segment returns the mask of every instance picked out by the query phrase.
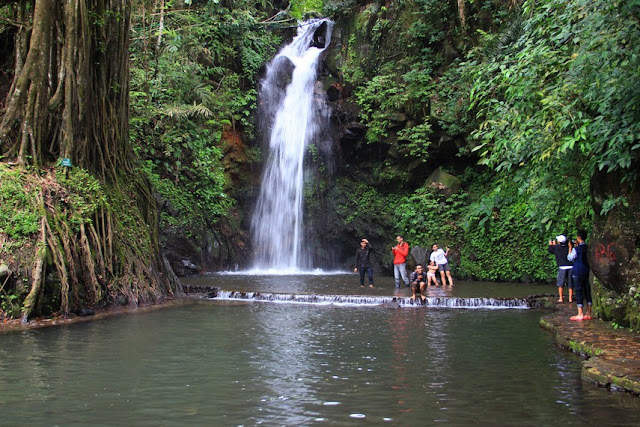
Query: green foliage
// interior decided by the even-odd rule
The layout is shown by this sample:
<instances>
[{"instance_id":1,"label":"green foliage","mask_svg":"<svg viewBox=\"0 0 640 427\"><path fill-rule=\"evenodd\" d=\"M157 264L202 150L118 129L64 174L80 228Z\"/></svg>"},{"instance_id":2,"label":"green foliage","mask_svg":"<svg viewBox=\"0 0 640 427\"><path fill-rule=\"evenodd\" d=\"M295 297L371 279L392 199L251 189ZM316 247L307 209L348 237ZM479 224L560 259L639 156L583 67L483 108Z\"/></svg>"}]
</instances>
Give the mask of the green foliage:
<instances>
[{"instance_id":1,"label":"green foliage","mask_svg":"<svg viewBox=\"0 0 640 427\"><path fill-rule=\"evenodd\" d=\"M132 144L136 153L143 162L143 169L167 204L166 209L162 216L164 223L181 229L187 234L199 234L199 230L209 227L228 212L233 203L232 192L223 161L226 143L222 136L225 130L242 129L249 138L253 135L253 113L256 107L256 79L259 71L274 54L281 37L267 28L259 22L266 18L266 11L254 10L255 3L236 2L230 10L213 1L204 6L193 5L187 10L172 10L171 5L165 15L165 27L159 49L154 49L158 34L153 31L153 26L145 27L144 15L134 15L134 30L147 35L133 44L130 123Z\"/></svg>"},{"instance_id":2,"label":"green foliage","mask_svg":"<svg viewBox=\"0 0 640 427\"><path fill-rule=\"evenodd\" d=\"M340 179L338 184L341 191L337 199L342 199L342 203L337 204L336 209L336 213L343 223L340 227L356 235L369 235L376 229L393 229L394 219L394 207L397 203L396 196L386 196L373 186L360 181L352 181L348 179ZM378 221L382 222L379 226L373 225Z\"/></svg>"},{"instance_id":3,"label":"green foliage","mask_svg":"<svg viewBox=\"0 0 640 427\"><path fill-rule=\"evenodd\" d=\"M323 0L323 11L326 16L330 16L336 18L352 15L353 11L359 4L359 0Z\"/></svg>"},{"instance_id":4,"label":"green foliage","mask_svg":"<svg viewBox=\"0 0 640 427\"><path fill-rule=\"evenodd\" d=\"M63 196L67 214L66 220L73 230L76 232L81 224L91 223L94 215L100 208L104 208L108 206L108 190L101 184L99 180L85 170L80 168L74 167L67 174L61 173L57 174L57 178L59 182L64 190Z\"/></svg>"},{"instance_id":5,"label":"green foliage","mask_svg":"<svg viewBox=\"0 0 640 427\"><path fill-rule=\"evenodd\" d=\"M423 123L415 126L403 129L398 133L398 137L402 140L407 142L407 146L409 150L409 154L413 157L419 158L423 160L427 160L429 153L429 148L431 144L430 137L432 133L432 127L430 123Z\"/></svg>"},{"instance_id":6,"label":"green foliage","mask_svg":"<svg viewBox=\"0 0 640 427\"><path fill-rule=\"evenodd\" d=\"M18 242L24 242L29 236L38 231L41 214L36 202L36 195L40 188L30 183L28 172L21 168L12 168L0 162L0 233L6 234L13 240Z\"/></svg>"},{"instance_id":7,"label":"green foliage","mask_svg":"<svg viewBox=\"0 0 640 427\"><path fill-rule=\"evenodd\" d=\"M431 189L422 187L418 189L411 195L401 198L394 210L396 214L396 220L398 231L404 233L405 239L415 245L430 248L435 242L443 247L447 245L454 246L459 246L462 240L462 230L458 222L463 216L467 202L467 195L461 193L447 196L438 193Z\"/></svg>"},{"instance_id":8,"label":"green foliage","mask_svg":"<svg viewBox=\"0 0 640 427\"><path fill-rule=\"evenodd\" d=\"M388 136L387 129L392 119L391 115L396 114L402 107L407 100L406 95L396 80L395 75L378 75L362 86L356 92L356 97L360 110L361 118L368 124L367 135L368 142L378 142Z\"/></svg>"},{"instance_id":9,"label":"green foliage","mask_svg":"<svg viewBox=\"0 0 640 427\"><path fill-rule=\"evenodd\" d=\"M428 160L433 131L431 103L438 87L436 80L438 67L443 63L442 50L443 43L456 35L459 29L448 23L457 16L457 9L446 3L430 0L422 0L415 2L400 2L382 6L372 3L363 8L354 19L355 32L349 35L344 67L344 77L352 84L356 85L355 96L361 120L367 127L366 142L370 144L382 143L397 145L398 160L401 165L405 160L423 162ZM362 51L376 51L375 55L362 56ZM392 161L389 166L395 167L397 163Z\"/></svg>"},{"instance_id":10,"label":"green foliage","mask_svg":"<svg viewBox=\"0 0 640 427\"><path fill-rule=\"evenodd\" d=\"M557 235L561 230L545 234L537 228L531 230L531 225L535 221L527 221L526 214L529 208L527 198L502 192L498 190L470 205L464 225L464 249L461 254L459 274L480 280L519 281L541 281L548 280L554 270L553 258L548 254L546 243L552 235Z\"/></svg>"},{"instance_id":11,"label":"green foliage","mask_svg":"<svg viewBox=\"0 0 640 427\"><path fill-rule=\"evenodd\" d=\"M290 14L299 20L303 20L306 14L310 12L321 12L324 7L324 0L294 0L290 2Z\"/></svg>"},{"instance_id":12,"label":"green foliage","mask_svg":"<svg viewBox=\"0 0 640 427\"><path fill-rule=\"evenodd\" d=\"M592 214L589 207L588 181L596 169L622 172L624 179L635 181L640 148L637 139L640 129L640 95L638 73L640 66L640 29L633 13L639 2L578 1L549 0L541 2L524 2L521 28L513 42L492 50L477 49L461 67L464 81L469 82L469 109L476 113L473 151L480 155L481 162L506 175L533 199L540 201L533 208L543 207L543 213L532 209L527 215L537 214L553 222L569 212L579 221L587 221ZM495 35L485 34L485 45L494 45ZM563 200L568 209L557 202L549 209L547 203Z\"/></svg>"}]
</instances>

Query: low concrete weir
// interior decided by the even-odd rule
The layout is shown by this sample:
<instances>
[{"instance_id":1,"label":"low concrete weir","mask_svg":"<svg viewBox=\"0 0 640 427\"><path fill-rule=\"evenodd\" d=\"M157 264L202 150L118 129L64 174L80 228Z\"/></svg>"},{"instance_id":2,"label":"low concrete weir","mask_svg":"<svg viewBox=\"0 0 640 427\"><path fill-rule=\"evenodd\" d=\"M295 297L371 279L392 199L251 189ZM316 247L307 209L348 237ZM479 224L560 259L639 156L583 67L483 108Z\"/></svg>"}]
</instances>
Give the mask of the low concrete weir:
<instances>
[{"instance_id":1,"label":"low concrete weir","mask_svg":"<svg viewBox=\"0 0 640 427\"><path fill-rule=\"evenodd\" d=\"M349 295L320 295L253 292L215 290L209 293L209 298L215 300L245 300L263 302L331 305L362 306L415 307L424 307L474 309L527 309L532 307L529 298L471 298L449 297L427 297L423 303L418 298L414 301L408 297Z\"/></svg>"}]
</instances>

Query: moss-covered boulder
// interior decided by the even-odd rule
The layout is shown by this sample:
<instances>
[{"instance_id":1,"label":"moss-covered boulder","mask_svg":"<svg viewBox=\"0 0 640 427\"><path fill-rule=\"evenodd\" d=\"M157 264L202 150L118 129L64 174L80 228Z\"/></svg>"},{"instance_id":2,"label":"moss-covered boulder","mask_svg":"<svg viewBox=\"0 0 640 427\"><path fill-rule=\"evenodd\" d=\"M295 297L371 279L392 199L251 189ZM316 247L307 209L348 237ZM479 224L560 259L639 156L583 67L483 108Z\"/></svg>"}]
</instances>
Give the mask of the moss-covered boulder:
<instances>
[{"instance_id":1,"label":"moss-covered boulder","mask_svg":"<svg viewBox=\"0 0 640 427\"><path fill-rule=\"evenodd\" d=\"M461 184L461 180L455 176L451 174L446 172L439 168L437 168L430 176L428 179L428 185L433 188L441 192L446 195L451 195L459 191Z\"/></svg>"}]
</instances>

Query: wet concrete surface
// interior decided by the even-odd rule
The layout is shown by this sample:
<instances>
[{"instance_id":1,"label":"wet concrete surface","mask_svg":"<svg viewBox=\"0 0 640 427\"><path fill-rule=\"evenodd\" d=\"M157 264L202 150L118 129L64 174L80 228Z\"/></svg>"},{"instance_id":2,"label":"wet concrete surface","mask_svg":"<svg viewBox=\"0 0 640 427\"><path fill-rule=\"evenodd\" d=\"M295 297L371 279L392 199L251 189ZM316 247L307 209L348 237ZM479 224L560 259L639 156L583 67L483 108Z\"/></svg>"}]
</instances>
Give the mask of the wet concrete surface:
<instances>
[{"instance_id":1,"label":"wet concrete surface","mask_svg":"<svg viewBox=\"0 0 640 427\"><path fill-rule=\"evenodd\" d=\"M554 312L543 316L540 321L542 327L554 333L556 341L560 346L582 355L585 359L582 368L582 380L595 382L600 386L640 395L640 333L630 331L626 329L616 329L611 323L596 319L581 321L571 321L570 317L577 314L576 305L566 303L558 304Z\"/></svg>"}]
</instances>

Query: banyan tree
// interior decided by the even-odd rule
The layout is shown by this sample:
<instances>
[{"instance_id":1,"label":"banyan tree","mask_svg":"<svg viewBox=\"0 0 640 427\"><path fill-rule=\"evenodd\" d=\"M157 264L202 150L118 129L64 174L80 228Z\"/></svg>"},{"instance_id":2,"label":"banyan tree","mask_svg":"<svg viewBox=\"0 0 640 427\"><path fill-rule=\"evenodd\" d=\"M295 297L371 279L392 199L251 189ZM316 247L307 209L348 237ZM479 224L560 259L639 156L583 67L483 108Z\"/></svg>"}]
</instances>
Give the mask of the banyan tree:
<instances>
[{"instance_id":1,"label":"banyan tree","mask_svg":"<svg viewBox=\"0 0 640 427\"><path fill-rule=\"evenodd\" d=\"M2 54L6 59L0 78L0 166L22 179L26 193L33 195L33 209L38 215L37 231L31 234L32 249L30 258L22 259L23 271L13 270L15 286L25 285L22 315L24 322L40 307L47 296L50 311L66 314L83 309L118 304L138 304L153 302L177 291L178 284L163 263L157 239L157 211L149 183L133 162L128 129L129 81L128 54L131 2L124 0L0 0L4 28ZM11 238L0 230L0 249Z\"/></svg>"}]
</instances>

